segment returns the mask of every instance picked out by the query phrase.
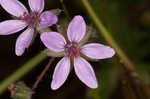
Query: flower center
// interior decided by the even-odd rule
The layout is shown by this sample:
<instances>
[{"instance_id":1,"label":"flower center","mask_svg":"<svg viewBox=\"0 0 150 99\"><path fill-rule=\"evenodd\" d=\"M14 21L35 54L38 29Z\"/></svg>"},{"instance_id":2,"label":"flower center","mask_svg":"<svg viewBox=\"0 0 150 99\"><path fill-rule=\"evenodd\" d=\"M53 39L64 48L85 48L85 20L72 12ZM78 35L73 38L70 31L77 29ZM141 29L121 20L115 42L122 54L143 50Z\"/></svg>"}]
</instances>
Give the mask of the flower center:
<instances>
[{"instance_id":1,"label":"flower center","mask_svg":"<svg viewBox=\"0 0 150 99\"><path fill-rule=\"evenodd\" d=\"M24 13L23 15L19 17L23 22L25 22L30 25L30 26L35 27L38 22L39 22L39 17L38 19L37 13L33 12L29 14L25 12Z\"/></svg>"},{"instance_id":2,"label":"flower center","mask_svg":"<svg viewBox=\"0 0 150 99\"><path fill-rule=\"evenodd\" d=\"M80 56L80 49L77 45L77 43L72 42L71 44L67 45L66 46L66 50L69 57L74 58Z\"/></svg>"}]
</instances>

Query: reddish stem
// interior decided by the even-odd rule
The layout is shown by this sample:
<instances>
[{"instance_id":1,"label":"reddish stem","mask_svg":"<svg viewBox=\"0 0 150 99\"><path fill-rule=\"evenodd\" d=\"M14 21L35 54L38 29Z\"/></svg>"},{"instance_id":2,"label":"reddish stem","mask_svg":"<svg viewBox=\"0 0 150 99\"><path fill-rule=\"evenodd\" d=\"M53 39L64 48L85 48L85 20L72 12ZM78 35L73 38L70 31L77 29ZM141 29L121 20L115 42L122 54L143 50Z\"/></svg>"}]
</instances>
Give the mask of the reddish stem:
<instances>
[{"instance_id":1,"label":"reddish stem","mask_svg":"<svg viewBox=\"0 0 150 99\"><path fill-rule=\"evenodd\" d=\"M40 75L34 84L32 88L32 90L36 89L40 81L48 70L52 63L55 59L56 58L51 58L48 63L44 69L41 73Z\"/></svg>"}]
</instances>

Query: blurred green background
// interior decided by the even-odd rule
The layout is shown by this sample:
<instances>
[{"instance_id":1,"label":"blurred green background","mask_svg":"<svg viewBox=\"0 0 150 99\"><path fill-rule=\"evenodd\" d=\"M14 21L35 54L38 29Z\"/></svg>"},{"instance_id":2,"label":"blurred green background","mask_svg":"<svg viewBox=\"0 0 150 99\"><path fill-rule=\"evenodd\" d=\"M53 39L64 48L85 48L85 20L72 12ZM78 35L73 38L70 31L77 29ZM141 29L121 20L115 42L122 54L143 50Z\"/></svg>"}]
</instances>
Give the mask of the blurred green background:
<instances>
[{"instance_id":1,"label":"blurred green background","mask_svg":"<svg viewBox=\"0 0 150 99\"><path fill-rule=\"evenodd\" d=\"M150 99L145 95L150 94L149 86L150 82L150 39L150 0L88 0L90 4L94 10L105 26L111 34L117 43L123 50L136 67L136 71L138 75L138 78L133 78L129 75L135 75L129 72L122 64L120 59L116 56L111 59L101 60L94 62L90 62L95 70L99 85L98 89L91 89L87 87L78 79L73 69L64 85L56 91L52 91L50 87L53 71L57 62L61 59L57 58L41 81L32 98L33 99ZM16 39L21 32L15 34L7 36L0 36L0 46L1 44L0 53L0 82L6 78L14 72L18 68L35 55L45 48L40 39L38 34L36 39L30 48L25 52L23 56L19 57L15 56L15 43ZM76 15L82 15L87 23L92 29L92 34L89 42L98 42L104 44L108 44L103 37L96 28L93 22L82 3L81 0L64 0L63 2L71 18ZM44 68L48 62L48 58L21 79L23 81L31 88L38 76ZM63 9L62 4L59 0L45 0L45 10L56 9L56 8ZM12 18L5 10L0 7L0 21L6 20ZM63 11L59 16L59 24L68 25L67 17ZM6 91L3 95L0 96L0 99L10 99L10 92ZM27 0L19 0L23 3L29 8ZM133 86L139 81L141 86ZM138 88L143 88L139 91ZM55 26L51 28L55 28Z\"/></svg>"}]
</instances>

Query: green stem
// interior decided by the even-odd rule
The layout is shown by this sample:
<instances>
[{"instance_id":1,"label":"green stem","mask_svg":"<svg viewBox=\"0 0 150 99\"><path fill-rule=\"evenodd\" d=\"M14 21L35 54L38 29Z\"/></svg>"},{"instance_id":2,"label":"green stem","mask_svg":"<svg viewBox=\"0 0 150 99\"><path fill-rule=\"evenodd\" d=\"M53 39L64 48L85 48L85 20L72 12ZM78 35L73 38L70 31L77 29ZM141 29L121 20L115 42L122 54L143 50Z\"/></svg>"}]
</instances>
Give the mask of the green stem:
<instances>
[{"instance_id":1,"label":"green stem","mask_svg":"<svg viewBox=\"0 0 150 99\"><path fill-rule=\"evenodd\" d=\"M93 20L98 29L108 43L113 47L123 63L124 63L127 69L133 72L135 71L135 66L133 64L128 58L117 44L110 34L107 30L103 25L101 21L96 15L94 11L90 5L88 1L89 0L82 0L83 3L86 9Z\"/></svg>"},{"instance_id":2,"label":"green stem","mask_svg":"<svg viewBox=\"0 0 150 99\"><path fill-rule=\"evenodd\" d=\"M7 88L10 84L15 82L26 74L30 71L42 61L47 57L43 52L39 53L38 55L34 57L30 60L24 65L15 72L10 76L6 79L0 83L0 94L2 94Z\"/></svg>"}]
</instances>

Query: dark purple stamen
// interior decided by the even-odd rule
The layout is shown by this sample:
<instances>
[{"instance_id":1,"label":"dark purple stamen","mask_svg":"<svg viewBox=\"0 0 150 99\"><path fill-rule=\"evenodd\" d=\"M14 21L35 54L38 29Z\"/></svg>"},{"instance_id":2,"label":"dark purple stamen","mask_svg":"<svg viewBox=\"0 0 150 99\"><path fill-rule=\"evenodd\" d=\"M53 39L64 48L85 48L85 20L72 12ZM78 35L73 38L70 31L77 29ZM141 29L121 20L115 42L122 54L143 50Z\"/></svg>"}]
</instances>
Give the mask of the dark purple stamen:
<instances>
[{"instance_id":1,"label":"dark purple stamen","mask_svg":"<svg viewBox=\"0 0 150 99\"><path fill-rule=\"evenodd\" d=\"M80 56L80 49L77 45L77 43L73 42L69 45L67 45L65 46L68 56L73 58L76 57Z\"/></svg>"},{"instance_id":2,"label":"dark purple stamen","mask_svg":"<svg viewBox=\"0 0 150 99\"><path fill-rule=\"evenodd\" d=\"M23 15L19 17L20 19L33 27L35 27L37 23L39 20L37 14L38 16L38 14L34 12L30 14L29 14L25 12L24 13Z\"/></svg>"}]
</instances>

